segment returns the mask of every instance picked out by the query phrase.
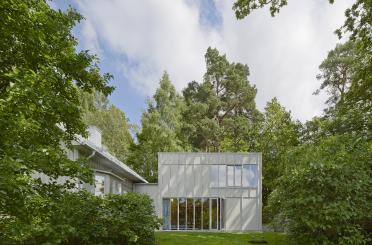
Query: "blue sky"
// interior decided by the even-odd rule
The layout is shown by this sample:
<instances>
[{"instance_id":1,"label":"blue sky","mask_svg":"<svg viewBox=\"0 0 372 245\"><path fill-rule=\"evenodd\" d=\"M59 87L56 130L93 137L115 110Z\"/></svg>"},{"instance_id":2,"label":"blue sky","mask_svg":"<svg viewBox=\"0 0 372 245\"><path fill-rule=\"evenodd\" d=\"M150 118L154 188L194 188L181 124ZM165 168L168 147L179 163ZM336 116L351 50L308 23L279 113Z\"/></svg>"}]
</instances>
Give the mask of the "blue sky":
<instances>
[{"instance_id":1,"label":"blue sky","mask_svg":"<svg viewBox=\"0 0 372 245\"><path fill-rule=\"evenodd\" d=\"M85 16L85 20L76 27L74 32L79 41L79 49L88 49L99 56L101 71L113 74L112 84L117 88L110 98L111 102L125 112L131 123L139 124L141 115L146 108L146 101L153 93L163 72L166 70L179 92L192 80L201 81L205 69L204 54L208 46L216 47L232 61L246 63L250 68L251 74L249 81L258 87L258 93L256 99L257 106L261 111L268 100L275 96L292 114L297 119L304 121L321 114L324 107L325 95L313 96L312 92L320 86L316 79L319 64L338 41L333 32L344 21L343 12L350 4L352 0L339 0L332 6L325 0L297 0L289 1L289 6L285 7L277 17L272 18L267 9L257 11L242 21L236 20L231 9L231 1L215 0L160 0L156 1L146 0L88 0L70 1L56 0L51 3L52 7L65 9L70 4Z\"/></svg>"}]
</instances>

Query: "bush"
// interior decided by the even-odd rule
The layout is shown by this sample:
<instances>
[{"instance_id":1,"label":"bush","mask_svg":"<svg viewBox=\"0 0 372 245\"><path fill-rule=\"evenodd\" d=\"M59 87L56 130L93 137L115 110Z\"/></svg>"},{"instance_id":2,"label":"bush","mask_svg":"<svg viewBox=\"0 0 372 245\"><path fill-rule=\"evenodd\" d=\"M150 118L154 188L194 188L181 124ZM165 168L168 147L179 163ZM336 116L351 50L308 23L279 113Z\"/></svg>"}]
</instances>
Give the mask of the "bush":
<instances>
[{"instance_id":1,"label":"bush","mask_svg":"<svg viewBox=\"0 0 372 245\"><path fill-rule=\"evenodd\" d=\"M370 156L371 143L365 142L360 142L344 137L331 137L314 145L305 145L298 148L289 156L289 160L295 164L278 182L277 188L270 197L269 208L276 215L274 225L285 226L298 244L368 244L372 221L371 193L372 185L371 160Z\"/></svg>"},{"instance_id":2,"label":"bush","mask_svg":"<svg viewBox=\"0 0 372 245\"><path fill-rule=\"evenodd\" d=\"M154 208L152 204L152 200L146 195L142 195L135 193L128 193L124 195L108 195L104 197L97 197L85 191L77 192L66 192L56 199L59 201L54 203L49 200L39 200L35 197L29 202L30 214L33 214L32 222L28 223L9 217L1 219L0 228L3 228L0 232L4 243L9 244L61 244L65 245L96 244L137 244L146 245L155 244L154 230L158 228L160 223L154 214Z\"/></svg>"}]
</instances>

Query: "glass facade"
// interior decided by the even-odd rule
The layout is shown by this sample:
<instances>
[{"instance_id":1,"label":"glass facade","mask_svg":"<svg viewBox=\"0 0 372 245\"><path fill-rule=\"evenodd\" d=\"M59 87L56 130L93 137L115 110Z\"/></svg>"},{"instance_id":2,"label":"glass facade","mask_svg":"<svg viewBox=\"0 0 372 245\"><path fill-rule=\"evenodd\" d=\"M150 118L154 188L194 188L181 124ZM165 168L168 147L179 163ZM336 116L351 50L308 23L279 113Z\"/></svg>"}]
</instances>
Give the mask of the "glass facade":
<instances>
[{"instance_id":1,"label":"glass facade","mask_svg":"<svg viewBox=\"0 0 372 245\"><path fill-rule=\"evenodd\" d=\"M173 198L171 199L170 200L171 212L170 216L171 224L171 230L178 230L178 200L177 198Z\"/></svg>"},{"instance_id":2,"label":"glass facade","mask_svg":"<svg viewBox=\"0 0 372 245\"><path fill-rule=\"evenodd\" d=\"M210 203L211 220L211 229L217 229L218 227L218 204L217 206L218 199L212 198L214 199L210 199L211 205Z\"/></svg>"},{"instance_id":3,"label":"glass facade","mask_svg":"<svg viewBox=\"0 0 372 245\"><path fill-rule=\"evenodd\" d=\"M195 224L194 229L197 230L201 230L202 228L202 216L201 218L202 210L202 203L201 198L195 198L194 201L195 207L194 222Z\"/></svg>"},{"instance_id":4,"label":"glass facade","mask_svg":"<svg viewBox=\"0 0 372 245\"><path fill-rule=\"evenodd\" d=\"M178 224L179 226L179 230L186 230L186 198L179 198L179 220Z\"/></svg>"},{"instance_id":5,"label":"glass facade","mask_svg":"<svg viewBox=\"0 0 372 245\"><path fill-rule=\"evenodd\" d=\"M194 226L194 200L192 198L188 198L187 201L187 228L188 230L192 230Z\"/></svg>"},{"instance_id":6,"label":"glass facade","mask_svg":"<svg viewBox=\"0 0 372 245\"><path fill-rule=\"evenodd\" d=\"M224 229L224 200L220 198L165 198L163 201L163 230L217 230Z\"/></svg>"}]
</instances>

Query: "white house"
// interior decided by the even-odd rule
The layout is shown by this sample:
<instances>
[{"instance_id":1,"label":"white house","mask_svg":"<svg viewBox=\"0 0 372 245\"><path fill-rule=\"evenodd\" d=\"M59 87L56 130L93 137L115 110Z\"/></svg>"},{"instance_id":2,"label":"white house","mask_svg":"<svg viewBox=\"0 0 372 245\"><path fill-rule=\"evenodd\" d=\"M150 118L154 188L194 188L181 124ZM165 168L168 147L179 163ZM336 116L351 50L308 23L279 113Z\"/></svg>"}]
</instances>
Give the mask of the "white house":
<instances>
[{"instance_id":1,"label":"white house","mask_svg":"<svg viewBox=\"0 0 372 245\"><path fill-rule=\"evenodd\" d=\"M103 195L109 193L121 194L131 191L148 194L154 201L155 208L157 215L163 219L162 230L191 230L256 231L262 230L262 222L261 217L262 209L261 184L262 158L260 153L158 153L158 183L149 183L133 170L110 154L101 142L101 132L96 126L89 126L89 135L87 139L81 137L73 144L75 148L67 153L70 159L75 160L82 156L87 157L94 172L94 185L84 184L78 188L84 188L97 195ZM42 174L35 174L35 177L48 181L48 177ZM57 180L63 182L67 179L63 177Z\"/></svg>"},{"instance_id":2,"label":"white house","mask_svg":"<svg viewBox=\"0 0 372 245\"><path fill-rule=\"evenodd\" d=\"M204 230L245 231L262 231L262 207L261 186L262 158L260 153L158 153L158 184L140 183L134 184L134 191L148 194L153 198L158 216L163 218L162 230Z\"/></svg>"}]
</instances>

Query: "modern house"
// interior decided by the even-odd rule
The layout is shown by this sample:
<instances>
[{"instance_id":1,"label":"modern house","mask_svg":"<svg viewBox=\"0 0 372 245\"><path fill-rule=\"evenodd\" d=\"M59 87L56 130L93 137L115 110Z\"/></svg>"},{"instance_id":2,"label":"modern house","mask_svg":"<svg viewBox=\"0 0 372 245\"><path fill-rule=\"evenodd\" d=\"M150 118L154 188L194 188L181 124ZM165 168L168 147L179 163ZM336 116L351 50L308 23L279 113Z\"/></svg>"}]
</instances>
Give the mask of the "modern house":
<instances>
[{"instance_id":1,"label":"modern house","mask_svg":"<svg viewBox=\"0 0 372 245\"><path fill-rule=\"evenodd\" d=\"M258 231L262 230L262 209L261 184L262 158L260 153L158 153L158 183L135 183L134 191L148 194L153 198L158 216L163 218L162 230L193 230Z\"/></svg>"},{"instance_id":2,"label":"modern house","mask_svg":"<svg viewBox=\"0 0 372 245\"><path fill-rule=\"evenodd\" d=\"M154 200L154 204L157 215L163 219L162 230L185 230L260 231L262 227L261 212L262 207L261 186L262 159L260 153L158 153L158 183L149 183L142 177L108 152L101 142L101 132L96 126L89 126L89 136L86 140L80 136L74 144L74 149L68 152L69 159L75 160L82 156L88 158L94 172L95 185L84 184L77 187L86 189L97 195L103 195L109 193L123 194L129 191L148 194ZM48 177L42 174L35 174L35 176L48 181ZM56 180L63 182L68 177Z\"/></svg>"}]
</instances>

